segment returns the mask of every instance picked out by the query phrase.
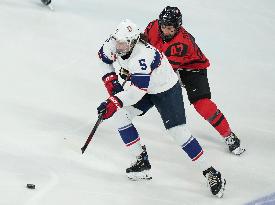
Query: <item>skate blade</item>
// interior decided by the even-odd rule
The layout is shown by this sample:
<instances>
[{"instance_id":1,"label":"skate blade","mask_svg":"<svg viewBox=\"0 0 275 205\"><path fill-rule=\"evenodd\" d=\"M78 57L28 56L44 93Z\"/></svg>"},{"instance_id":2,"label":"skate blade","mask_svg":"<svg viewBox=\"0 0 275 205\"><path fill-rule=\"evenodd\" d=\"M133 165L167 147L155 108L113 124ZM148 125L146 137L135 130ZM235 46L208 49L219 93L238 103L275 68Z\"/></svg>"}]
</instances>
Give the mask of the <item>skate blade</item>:
<instances>
[{"instance_id":1,"label":"skate blade","mask_svg":"<svg viewBox=\"0 0 275 205\"><path fill-rule=\"evenodd\" d=\"M240 155L246 151L246 149L240 147L236 148L236 149L231 152L236 155Z\"/></svg>"},{"instance_id":2,"label":"skate blade","mask_svg":"<svg viewBox=\"0 0 275 205\"><path fill-rule=\"evenodd\" d=\"M144 180L151 180L152 178L150 175L149 171L147 169L146 171L138 172L134 172L126 173L127 177L131 180L135 181Z\"/></svg>"},{"instance_id":3,"label":"skate blade","mask_svg":"<svg viewBox=\"0 0 275 205\"><path fill-rule=\"evenodd\" d=\"M226 181L224 178L223 181L222 186L220 190L215 196L219 197L217 198L222 198L224 194L225 189Z\"/></svg>"}]
</instances>

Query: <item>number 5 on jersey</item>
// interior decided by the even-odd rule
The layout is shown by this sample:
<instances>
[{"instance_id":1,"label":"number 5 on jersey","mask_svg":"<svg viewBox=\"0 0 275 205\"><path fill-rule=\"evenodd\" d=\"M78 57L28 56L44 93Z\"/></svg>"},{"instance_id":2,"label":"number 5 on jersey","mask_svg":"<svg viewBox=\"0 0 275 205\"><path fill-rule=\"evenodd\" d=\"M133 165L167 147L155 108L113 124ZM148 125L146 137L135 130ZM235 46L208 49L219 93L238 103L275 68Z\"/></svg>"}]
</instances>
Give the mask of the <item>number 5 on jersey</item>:
<instances>
[{"instance_id":1,"label":"number 5 on jersey","mask_svg":"<svg viewBox=\"0 0 275 205\"><path fill-rule=\"evenodd\" d=\"M139 62L140 65L142 70L146 70L147 68L147 66L145 62L145 59L140 59Z\"/></svg>"}]
</instances>

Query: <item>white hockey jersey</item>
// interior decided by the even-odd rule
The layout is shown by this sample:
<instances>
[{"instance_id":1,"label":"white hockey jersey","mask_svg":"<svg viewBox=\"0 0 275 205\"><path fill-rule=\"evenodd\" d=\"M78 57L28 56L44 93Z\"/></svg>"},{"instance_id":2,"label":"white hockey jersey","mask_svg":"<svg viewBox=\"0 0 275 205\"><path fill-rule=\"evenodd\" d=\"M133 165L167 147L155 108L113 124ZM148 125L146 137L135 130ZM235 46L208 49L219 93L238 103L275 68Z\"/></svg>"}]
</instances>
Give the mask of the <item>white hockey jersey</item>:
<instances>
[{"instance_id":1,"label":"white hockey jersey","mask_svg":"<svg viewBox=\"0 0 275 205\"><path fill-rule=\"evenodd\" d=\"M178 77L172 68L167 58L159 51L155 48L150 45L146 45L140 42L135 45L129 58L123 59L115 54L115 40L112 38L108 38L105 42L101 48L98 53L100 58L102 61L102 74L104 75L111 72L115 72L115 69L112 64L116 61L122 68L126 69L130 72L131 76L131 86L125 90L115 95L123 102L123 106L128 106L133 105L139 101L146 93L151 94L155 94L163 92L168 90L174 86L178 82Z\"/></svg>"}]
</instances>

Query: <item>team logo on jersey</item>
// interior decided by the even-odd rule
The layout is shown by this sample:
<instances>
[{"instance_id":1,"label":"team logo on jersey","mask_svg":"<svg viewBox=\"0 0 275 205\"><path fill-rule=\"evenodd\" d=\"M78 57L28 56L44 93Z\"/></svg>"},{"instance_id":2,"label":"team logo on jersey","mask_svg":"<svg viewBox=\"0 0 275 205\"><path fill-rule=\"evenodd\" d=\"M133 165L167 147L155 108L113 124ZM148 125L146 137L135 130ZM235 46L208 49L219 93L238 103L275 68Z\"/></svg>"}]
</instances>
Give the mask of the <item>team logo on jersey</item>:
<instances>
[{"instance_id":1,"label":"team logo on jersey","mask_svg":"<svg viewBox=\"0 0 275 205\"><path fill-rule=\"evenodd\" d=\"M176 43L171 45L170 45L165 52L165 55L168 57L173 56L182 57L186 55L188 47L188 45L181 43Z\"/></svg>"},{"instance_id":2,"label":"team logo on jersey","mask_svg":"<svg viewBox=\"0 0 275 205\"><path fill-rule=\"evenodd\" d=\"M131 32L132 32L132 27L131 26L127 26L128 31Z\"/></svg>"}]
</instances>

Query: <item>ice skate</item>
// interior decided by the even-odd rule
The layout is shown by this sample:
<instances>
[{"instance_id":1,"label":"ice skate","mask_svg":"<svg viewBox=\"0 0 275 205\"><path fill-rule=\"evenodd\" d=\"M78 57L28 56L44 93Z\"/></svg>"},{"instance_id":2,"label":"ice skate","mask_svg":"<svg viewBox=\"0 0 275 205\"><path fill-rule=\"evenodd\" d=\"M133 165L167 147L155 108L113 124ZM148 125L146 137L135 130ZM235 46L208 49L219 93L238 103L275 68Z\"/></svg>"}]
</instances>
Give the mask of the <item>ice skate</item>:
<instances>
[{"instance_id":1,"label":"ice skate","mask_svg":"<svg viewBox=\"0 0 275 205\"><path fill-rule=\"evenodd\" d=\"M228 145L229 149L230 152L236 155L240 155L245 151L246 151L245 149L240 147L240 141L238 137L232 132L231 132L229 136L226 138L225 139L226 144Z\"/></svg>"},{"instance_id":2,"label":"ice skate","mask_svg":"<svg viewBox=\"0 0 275 205\"><path fill-rule=\"evenodd\" d=\"M206 178L211 191L213 195L218 197L219 198L223 197L224 192L225 188L226 181L225 179L221 177L221 173L217 171L212 167L211 167L204 171L203 170L203 174Z\"/></svg>"},{"instance_id":3,"label":"ice skate","mask_svg":"<svg viewBox=\"0 0 275 205\"><path fill-rule=\"evenodd\" d=\"M149 162L147 153L146 148L147 147L143 146L143 152L138 156L136 161L130 167L126 169L126 174L128 178L135 181L143 179L148 180L152 179L152 177L150 175L150 171L151 167L150 162Z\"/></svg>"}]
</instances>

